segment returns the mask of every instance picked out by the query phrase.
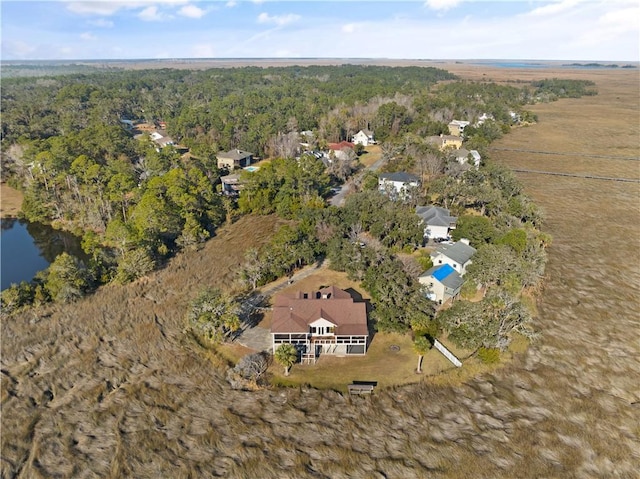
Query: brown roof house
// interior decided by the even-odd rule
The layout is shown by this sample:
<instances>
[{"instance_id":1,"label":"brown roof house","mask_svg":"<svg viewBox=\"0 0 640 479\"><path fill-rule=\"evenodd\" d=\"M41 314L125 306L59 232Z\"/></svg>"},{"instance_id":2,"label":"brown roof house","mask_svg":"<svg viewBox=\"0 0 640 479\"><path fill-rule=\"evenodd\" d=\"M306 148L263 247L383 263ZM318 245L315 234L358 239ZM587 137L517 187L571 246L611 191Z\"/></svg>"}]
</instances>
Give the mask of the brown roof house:
<instances>
[{"instance_id":1,"label":"brown roof house","mask_svg":"<svg viewBox=\"0 0 640 479\"><path fill-rule=\"evenodd\" d=\"M274 298L273 314L271 328L273 351L282 344L287 343L295 345L301 353L303 363L314 363L320 354L337 355L364 355L367 349L368 333L366 307L364 302L356 303L348 292L333 286L310 292L298 292L291 294L280 294Z\"/></svg>"}]
</instances>

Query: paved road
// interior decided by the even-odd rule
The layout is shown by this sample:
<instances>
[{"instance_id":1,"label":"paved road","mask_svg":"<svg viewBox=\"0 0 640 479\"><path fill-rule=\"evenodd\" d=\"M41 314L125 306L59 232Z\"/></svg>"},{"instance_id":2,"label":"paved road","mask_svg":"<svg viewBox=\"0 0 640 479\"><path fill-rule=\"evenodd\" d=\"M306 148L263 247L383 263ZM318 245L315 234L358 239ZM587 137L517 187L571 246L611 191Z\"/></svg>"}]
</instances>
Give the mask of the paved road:
<instances>
[{"instance_id":1,"label":"paved road","mask_svg":"<svg viewBox=\"0 0 640 479\"><path fill-rule=\"evenodd\" d=\"M341 186L341 190L330 199L330 204L334 206L340 207L344 205L345 199L355 179L353 178L348 181ZM356 175L356 178L359 178L364 175L368 171L374 172L380 169L384 163L387 161L381 157L380 159L368 167L365 168Z\"/></svg>"}]
</instances>

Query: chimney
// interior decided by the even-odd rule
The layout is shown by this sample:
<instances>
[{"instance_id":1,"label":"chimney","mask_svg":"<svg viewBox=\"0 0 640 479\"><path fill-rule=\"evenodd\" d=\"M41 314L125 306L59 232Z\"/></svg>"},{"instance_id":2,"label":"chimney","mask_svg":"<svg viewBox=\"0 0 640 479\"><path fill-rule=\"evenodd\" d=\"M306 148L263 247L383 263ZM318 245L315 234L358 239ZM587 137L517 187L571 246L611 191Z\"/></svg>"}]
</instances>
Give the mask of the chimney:
<instances>
[{"instance_id":1,"label":"chimney","mask_svg":"<svg viewBox=\"0 0 640 479\"><path fill-rule=\"evenodd\" d=\"M460 242L465 244L468 245L470 244L469 240L465 238L461 238L460 241Z\"/></svg>"}]
</instances>

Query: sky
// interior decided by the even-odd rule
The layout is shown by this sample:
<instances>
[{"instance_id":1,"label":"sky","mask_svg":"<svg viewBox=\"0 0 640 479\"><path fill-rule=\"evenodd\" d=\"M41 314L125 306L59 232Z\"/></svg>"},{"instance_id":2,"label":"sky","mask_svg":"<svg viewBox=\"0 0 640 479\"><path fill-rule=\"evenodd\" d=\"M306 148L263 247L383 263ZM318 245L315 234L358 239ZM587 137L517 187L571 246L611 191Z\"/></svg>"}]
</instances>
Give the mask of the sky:
<instances>
[{"instance_id":1,"label":"sky","mask_svg":"<svg viewBox=\"0 0 640 479\"><path fill-rule=\"evenodd\" d=\"M211 58L379 58L402 59L490 59L608 61L640 61L640 0L537 0L493 1L481 0L357 1L181 0L7 1L0 0L1 60Z\"/></svg>"}]
</instances>

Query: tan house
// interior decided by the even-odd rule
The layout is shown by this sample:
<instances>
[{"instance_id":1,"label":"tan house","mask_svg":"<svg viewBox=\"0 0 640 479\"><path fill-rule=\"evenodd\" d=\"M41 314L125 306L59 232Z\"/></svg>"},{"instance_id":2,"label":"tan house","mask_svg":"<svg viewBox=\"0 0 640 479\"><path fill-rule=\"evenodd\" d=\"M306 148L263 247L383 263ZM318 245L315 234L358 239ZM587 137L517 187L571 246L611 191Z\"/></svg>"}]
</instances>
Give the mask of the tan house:
<instances>
[{"instance_id":1,"label":"tan house","mask_svg":"<svg viewBox=\"0 0 640 479\"><path fill-rule=\"evenodd\" d=\"M239 149L234 149L227 152L221 152L216 155L218 168L226 168L230 170L237 168L242 168L250 165L253 159L253 154Z\"/></svg>"},{"instance_id":2,"label":"tan house","mask_svg":"<svg viewBox=\"0 0 640 479\"><path fill-rule=\"evenodd\" d=\"M349 293L336 287L332 286L308 293L300 291L292 294L275 295L271 328L273 352L282 344L291 343L301 352L302 362L314 363L321 354L345 356L354 355L364 355L367 349L368 335L366 304L362 302L356 303Z\"/></svg>"},{"instance_id":3,"label":"tan house","mask_svg":"<svg viewBox=\"0 0 640 479\"><path fill-rule=\"evenodd\" d=\"M433 144L438 147L441 151L449 148L458 149L462 147L462 143L463 141L461 137L452 135L442 135L437 136L431 136L427 138L428 142Z\"/></svg>"},{"instance_id":4,"label":"tan house","mask_svg":"<svg viewBox=\"0 0 640 479\"><path fill-rule=\"evenodd\" d=\"M424 287L427 298L439 304L442 304L459 296L463 284L463 280L459 273L452 268L448 263L434 266L419 276L418 281Z\"/></svg>"}]
</instances>

